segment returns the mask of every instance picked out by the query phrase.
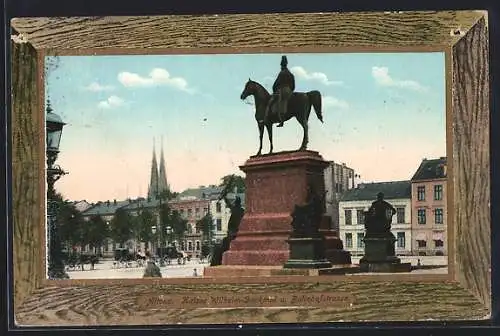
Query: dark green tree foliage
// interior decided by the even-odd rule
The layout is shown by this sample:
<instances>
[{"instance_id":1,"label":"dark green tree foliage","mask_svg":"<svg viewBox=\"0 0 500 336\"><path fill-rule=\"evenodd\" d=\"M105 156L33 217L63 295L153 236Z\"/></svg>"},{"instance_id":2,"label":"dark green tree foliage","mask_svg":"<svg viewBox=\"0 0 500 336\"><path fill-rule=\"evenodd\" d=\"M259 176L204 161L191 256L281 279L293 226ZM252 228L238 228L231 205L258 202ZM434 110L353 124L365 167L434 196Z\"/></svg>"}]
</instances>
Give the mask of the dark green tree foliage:
<instances>
[{"instance_id":1,"label":"dark green tree foliage","mask_svg":"<svg viewBox=\"0 0 500 336\"><path fill-rule=\"evenodd\" d=\"M109 231L108 227L106 223L100 215L93 215L90 219L85 225L84 231L86 237L87 235L88 242L91 247L98 248L99 252L107 237L109 237Z\"/></svg>"},{"instance_id":2,"label":"dark green tree foliage","mask_svg":"<svg viewBox=\"0 0 500 336\"><path fill-rule=\"evenodd\" d=\"M156 219L154 215L151 211L147 209L143 209L139 214L136 221L135 226L136 224L136 230L137 238L139 241L147 243L152 241L154 237L153 238L152 228L156 223Z\"/></svg>"},{"instance_id":3,"label":"dark green tree foliage","mask_svg":"<svg viewBox=\"0 0 500 336\"><path fill-rule=\"evenodd\" d=\"M245 181L243 177L235 174L231 174L225 176L221 178L221 182L219 186L220 187L222 187L225 192L225 193L234 191L234 187L236 187L238 193L244 193L246 189L245 186Z\"/></svg>"},{"instance_id":4,"label":"dark green tree foliage","mask_svg":"<svg viewBox=\"0 0 500 336\"><path fill-rule=\"evenodd\" d=\"M82 246L86 245L88 243L89 239L84 220L81 212L77 210L75 206L69 202L63 200L60 194L56 194L55 200L58 202L57 211L57 220L59 227L59 235L62 242L70 248L77 245Z\"/></svg>"},{"instance_id":5,"label":"dark green tree foliage","mask_svg":"<svg viewBox=\"0 0 500 336\"><path fill-rule=\"evenodd\" d=\"M171 225L175 238L179 240L183 238L187 230L188 222L187 220L183 219L179 211L175 210L171 212Z\"/></svg>"},{"instance_id":6,"label":"dark green tree foliage","mask_svg":"<svg viewBox=\"0 0 500 336\"><path fill-rule=\"evenodd\" d=\"M115 214L114 218L111 222L111 238L116 242L122 244L133 237L133 227L134 221L132 217L128 212L123 209L118 209Z\"/></svg>"},{"instance_id":7,"label":"dark green tree foliage","mask_svg":"<svg viewBox=\"0 0 500 336\"><path fill-rule=\"evenodd\" d=\"M181 215L178 211L173 209L167 204L162 204L160 211L160 217L162 229L162 235L161 239L163 244L168 237L169 234L166 229L170 226L172 238L176 238L181 239L184 235L187 229L187 220L183 219Z\"/></svg>"}]
</instances>

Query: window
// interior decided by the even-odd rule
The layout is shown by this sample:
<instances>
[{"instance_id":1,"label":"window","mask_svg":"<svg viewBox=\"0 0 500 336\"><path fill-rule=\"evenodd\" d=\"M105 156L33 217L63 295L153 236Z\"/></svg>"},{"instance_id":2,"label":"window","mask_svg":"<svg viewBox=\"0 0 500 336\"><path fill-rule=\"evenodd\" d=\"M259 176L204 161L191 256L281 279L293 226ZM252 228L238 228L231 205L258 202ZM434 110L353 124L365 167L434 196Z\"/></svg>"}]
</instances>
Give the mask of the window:
<instances>
[{"instance_id":1,"label":"window","mask_svg":"<svg viewBox=\"0 0 500 336\"><path fill-rule=\"evenodd\" d=\"M397 235L397 248L405 248L405 232L398 232Z\"/></svg>"},{"instance_id":2,"label":"window","mask_svg":"<svg viewBox=\"0 0 500 336\"><path fill-rule=\"evenodd\" d=\"M417 240L417 244L419 248L425 248L426 246L426 241L424 240Z\"/></svg>"},{"instance_id":3,"label":"window","mask_svg":"<svg viewBox=\"0 0 500 336\"><path fill-rule=\"evenodd\" d=\"M192 251L193 250L193 246L192 241L188 241L188 251Z\"/></svg>"},{"instance_id":4,"label":"window","mask_svg":"<svg viewBox=\"0 0 500 336\"><path fill-rule=\"evenodd\" d=\"M358 210L356 211L357 217L357 224L362 225L360 224L364 224L364 215L363 210Z\"/></svg>"},{"instance_id":5,"label":"window","mask_svg":"<svg viewBox=\"0 0 500 336\"><path fill-rule=\"evenodd\" d=\"M442 200L443 196L443 186L441 185L435 185L434 188L434 200Z\"/></svg>"},{"instance_id":6,"label":"window","mask_svg":"<svg viewBox=\"0 0 500 336\"><path fill-rule=\"evenodd\" d=\"M104 252L108 252L109 250L109 245L108 241L105 241L104 244Z\"/></svg>"},{"instance_id":7,"label":"window","mask_svg":"<svg viewBox=\"0 0 500 336\"><path fill-rule=\"evenodd\" d=\"M364 234L362 233L358 233L357 236L357 247L360 248L364 248L364 240L363 242Z\"/></svg>"},{"instance_id":8,"label":"window","mask_svg":"<svg viewBox=\"0 0 500 336\"><path fill-rule=\"evenodd\" d=\"M444 242L441 240L435 240L434 243L436 248L439 248L444 246Z\"/></svg>"},{"instance_id":9,"label":"window","mask_svg":"<svg viewBox=\"0 0 500 336\"><path fill-rule=\"evenodd\" d=\"M345 210L345 224L348 225L352 225L352 211L350 210Z\"/></svg>"},{"instance_id":10,"label":"window","mask_svg":"<svg viewBox=\"0 0 500 336\"><path fill-rule=\"evenodd\" d=\"M217 220L216 218L216 230L218 231L222 231L222 219L218 218Z\"/></svg>"},{"instance_id":11,"label":"window","mask_svg":"<svg viewBox=\"0 0 500 336\"><path fill-rule=\"evenodd\" d=\"M398 207L397 209L396 207L397 223L400 224L406 223L405 222L405 208L403 207Z\"/></svg>"},{"instance_id":12,"label":"window","mask_svg":"<svg viewBox=\"0 0 500 336\"><path fill-rule=\"evenodd\" d=\"M352 248L353 244L352 237L352 233L346 233L345 236L345 240L346 248Z\"/></svg>"},{"instance_id":13,"label":"window","mask_svg":"<svg viewBox=\"0 0 500 336\"><path fill-rule=\"evenodd\" d=\"M181 241L180 249L183 251L185 250L185 244L186 246L185 241Z\"/></svg>"},{"instance_id":14,"label":"window","mask_svg":"<svg viewBox=\"0 0 500 336\"><path fill-rule=\"evenodd\" d=\"M435 224L443 224L443 210L442 208L439 208L435 209Z\"/></svg>"},{"instance_id":15,"label":"window","mask_svg":"<svg viewBox=\"0 0 500 336\"><path fill-rule=\"evenodd\" d=\"M208 209L206 206L203 211L203 213L204 215L208 214Z\"/></svg>"},{"instance_id":16,"label":"window","mask_svg":"<svg viewBox=\"0 0 500 336\"><path fill-rule=\"evenodd\" d=\"M426 224L426 210L424 209L418 209L417 214L418 220L418 224Z\"/></svg>"},{"instance_id":17,"label":"window","mask_svg":"<svg viewBox=\"0 0 500 336\"><path fill-rule=\"evenodd\" d=\"M200 251L201 248L200 241L196 241L196 245L195 243L196 247L196 251Z\"/></svg>"},{"instance_id":18,"label":"window","mask_svg":"<svg viewBox=\"0 0 500 336\"><path fill-rule=\"evenodd\" d=\"M218 202L216 204L216 212L219 213L221 212L221 204L222 203Z\"/></svg>"},{"instance_id":19,"label":"window","mask_svg":"<svg viewBox=\"0 0 500 336\"><path fill-rule=\"evenodd\" d=\"M417 197L418 201L425 201L425 186L418 186L417 189Z\"/></svg>"}]
</instances>

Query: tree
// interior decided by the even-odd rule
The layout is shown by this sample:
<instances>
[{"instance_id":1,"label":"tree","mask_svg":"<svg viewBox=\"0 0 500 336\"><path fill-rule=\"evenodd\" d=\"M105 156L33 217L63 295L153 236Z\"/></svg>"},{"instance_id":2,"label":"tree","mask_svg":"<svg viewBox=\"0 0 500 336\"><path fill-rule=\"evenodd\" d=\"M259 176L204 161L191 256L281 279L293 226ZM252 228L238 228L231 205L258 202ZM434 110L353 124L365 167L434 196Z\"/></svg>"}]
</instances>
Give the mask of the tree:
<instances>
[{"instance_id":1,"label":"tree","mask_svg":"<svg viewBox=\"0 0 500 336\"><path fill-rule=\"evenodd\" d=\"M86 226L84 229L84 234L86 237L90 246L98 249L100 254L100 250L106 239L109 235L109 230L106 223L101 216L97 215L93 215L90 219L86 224Z\"/></svg>"},{"instance_id":2,"label":"tree","mask_svg":"<svg viewBox=\"0 0 500 336\"><path fill-rule=\"evenodd\" d=\"M184 236L188 228L187 229L188 223L188 221L182 218L181 214L176 210L173 210L171 214L171 225L173 232L173 233L178 240L181 240Z\"/></svg>"},{"instance_id":3,"label":"tree","mask_svg":"<svg viewBox=\"0 0 500 336\"><path fill-rule=\"evenodd\" d=\"M222 187L225 192L233 192L234 187L236 187L238 193L244 193L246 189L245 185L245 181L243 177L235 174L231 174L225 176L221 178L221 182L219 186L220 187Z\"/></svg>"},{"instance_id":4,"label":"tree","mask_svg":"<svg viewBox=\"0 0 500 336\"><path fill-rule=\"evenodd\" d=\"M139 214L137 218L136 225L136 236L138 240L147 244L153 240L152 227L156 224L156 220L154 215L151 211L147 209L143 209Z\"/></svg>"},{"instance_id":5,"label":"tree","mask_svg":"<svg viewBox=\"0 0 500 336\"><path fill-rule=\"evenodd\" d=\"M176 238L181 239L184 235L187 229L187 220L184 220L180 214L177 210L172 209L168 203L161 205L160 212L160 218L162 233L161 239L163 244L169 236L169 234L173 234ZM167 229L170 226L171 232L169 233Z\"/></svg>"},{"instance_id":6,"label":"tree","mask_svg":"<svg viewBox=\"0 0 500 336\"><path fill-rule=\"evenodd\" d=\"M77 245L84 246L87 241L87 235L85 231L85 224L81 212L77 210L75 206L69 202L62 199L61 195L56 194L55 199L57 203L57 219L59 227L59 236L62 242L68 246L73 246Z\"/></svg>"},{"instance_id":7,"label":"tree","mask_svg":"<svg viewBox=\"0 0 500 336\"><path fill-rule=\"evenodd\" d=\"M121 244L123 244L128 240L132 238L133 234L133 219L129 213L123 209L118 209L116 212L114 217L111 222L111 226L110 235L113 240Z\"/></svg>"}]
</instances>

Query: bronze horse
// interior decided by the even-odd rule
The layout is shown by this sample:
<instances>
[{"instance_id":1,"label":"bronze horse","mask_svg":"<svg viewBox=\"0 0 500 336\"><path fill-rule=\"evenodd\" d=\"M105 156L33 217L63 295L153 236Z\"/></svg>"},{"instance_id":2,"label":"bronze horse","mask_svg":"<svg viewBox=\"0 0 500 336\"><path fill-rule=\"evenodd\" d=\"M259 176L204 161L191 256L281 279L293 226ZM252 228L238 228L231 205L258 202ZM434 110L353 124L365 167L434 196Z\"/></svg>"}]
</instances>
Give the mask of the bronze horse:
<instances>
[{"instance_id":1,"label":"bronze horse","mask_svg":"<svg viewBox=\"0 0 500 336\"><path fill-rule=\"evenodd\" d=\"M283 121L287 121L294 117L299 122L303 129L303 139L299 150L306 150L308 142L308 121L312 106L318 118L323 123L321 107L321 95L319 91L314 90L306 93L302 92L294 92L288 103L287 111L283 117ZM265 111L268 103L271 96L267 90L259 83L249 79L246 84L244 89L240 97L243 100L250 96L254 96L255 104L255 118L258 124L259 132L260 145L257 156L261 155L264 127L266 127L270 143L270 149L269 154L273 152L272 125L279 122L278 116L276 110L276 103L272 107L268 117L268 123L259 122L264 120Z\"/></svg>"}]
</instances>

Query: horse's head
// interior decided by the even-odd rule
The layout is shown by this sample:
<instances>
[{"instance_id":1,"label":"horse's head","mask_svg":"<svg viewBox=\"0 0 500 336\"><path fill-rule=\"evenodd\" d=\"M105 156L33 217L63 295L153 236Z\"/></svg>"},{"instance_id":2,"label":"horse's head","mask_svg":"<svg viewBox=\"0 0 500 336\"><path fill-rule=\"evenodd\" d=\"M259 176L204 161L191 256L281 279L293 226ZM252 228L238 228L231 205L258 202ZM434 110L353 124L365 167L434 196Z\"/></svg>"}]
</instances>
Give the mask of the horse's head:
<instances>
[{"instance_id":1,"label":"horse's head","mask_svg":"<svg viewBox=\"0 0 500 336\"><path fill-rule=\"evenodd\" d=\"M255 91L255 82L253 81L249 78L245 85L245 86L242 93L241 92L240 98L243 100L247 98L248 96L252 95Z\"/></svg>"}]
</instances>

